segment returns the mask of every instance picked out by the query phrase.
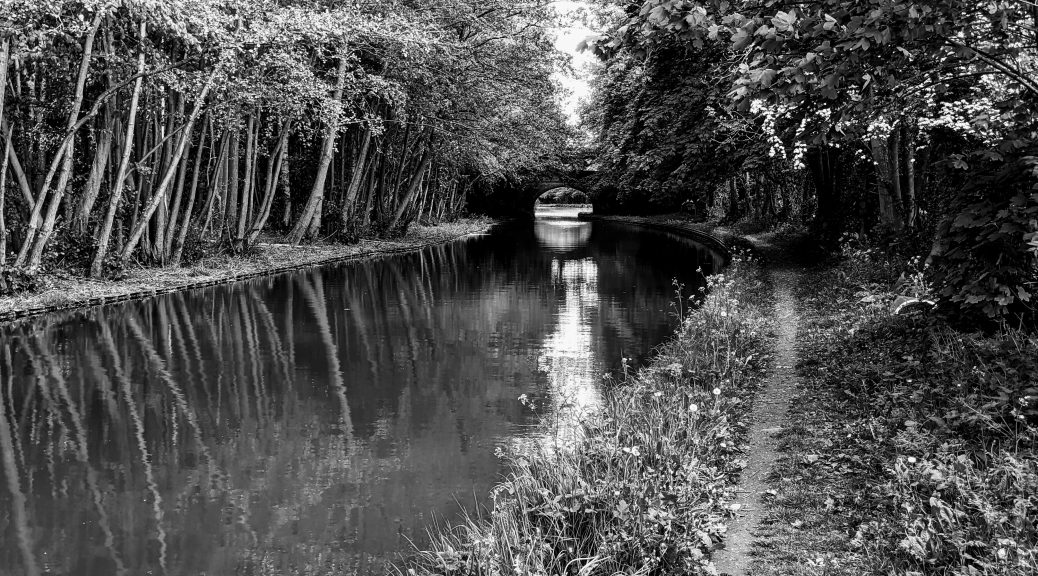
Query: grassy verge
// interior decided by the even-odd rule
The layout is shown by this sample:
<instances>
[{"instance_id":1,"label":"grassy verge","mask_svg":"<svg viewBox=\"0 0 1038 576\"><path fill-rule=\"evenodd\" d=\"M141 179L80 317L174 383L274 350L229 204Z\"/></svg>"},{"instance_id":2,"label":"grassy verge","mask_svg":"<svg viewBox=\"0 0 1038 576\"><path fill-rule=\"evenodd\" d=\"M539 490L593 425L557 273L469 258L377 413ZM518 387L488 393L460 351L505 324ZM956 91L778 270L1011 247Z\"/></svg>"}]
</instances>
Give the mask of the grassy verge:
<instances>
[{"instance_id":1,"label":"grassy verge","mask_svg":"<svg viewBox=\"0 0 1038 576\"><path fill-rule=\"evenodd\" d=\"M610 390L603 410L584 423L583 440L563 450L532 450L511 456L512 474L493 492L493 507L484 516L435 535L430 549L421 553L407 572L420 575L594 574L696 574L710 571L709 553L723 537L733 483L743 463L737 460L745 427L742 421L767 363L768 325L771 313L771 291L758 264L738 257L724 275L710 278L710 292L703 305L686 315L674 340L663 347L651 365Z\"/></svg>"},{"instance_id":2,"label":"grassy verge","mask_svg":"<svg viewBox=\"0 0 1038 576\"><path fill-rule=\"evenodd\" d=\"M1011 330L992 335L964 334L927 315L891 316L885 290L898 277L898 264L865 252L808 274L797 295L803 312L798 351L802 388L794 402L793 426L782 434L784 456L774 474L775 491L756 550L754 575L889 574L1038 574L1038 339Z\"/></svg>"},{"instance_id":3,"label":"grassy verge","mask_svg":"<svg viewBox=\"0 0 1038 576\"><path fill-rule=\"evenodd\" d=\"M285 244L261 243L250 253L239 256L224 254L204 258L188 266L173 268L134 267L127 270L124 278L117 280L100 280L68 275L50 274L41 278L42 289L34 292L0 297L0 314L44 307L67 308L90 303L92 299L109 298L155 290L165 290L190 287L203 282L233 278L245 274L280 270L305 265L314 265L350 257L375 256L381 253L447 241L463 235L487 230L495 222L485 218L471 218L434 226L412 226L404 237L388 240L365 239L355 244L312 244L293 246Z\"/></svg>"}]
</instances>

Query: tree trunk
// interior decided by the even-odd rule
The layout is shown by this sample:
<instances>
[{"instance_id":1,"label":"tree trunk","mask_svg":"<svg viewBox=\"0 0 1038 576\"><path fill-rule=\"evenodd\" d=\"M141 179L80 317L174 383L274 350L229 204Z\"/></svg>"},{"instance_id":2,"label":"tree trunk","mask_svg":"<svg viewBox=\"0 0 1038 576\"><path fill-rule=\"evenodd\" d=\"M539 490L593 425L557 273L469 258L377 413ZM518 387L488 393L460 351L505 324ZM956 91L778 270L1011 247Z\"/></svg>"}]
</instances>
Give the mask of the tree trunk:
<instances>
[{"instance_id":1,"label":"tree trunk","mask_svg":"<svg viewBox=\"0 0 1038 576\"><path fill-rule=\"evenodd\" d=\"M175 266L179 265L182 258L183 248L190 224L200 173L204 169L201 160L206 138L207 131L203 128L196 151L191 184L187 203L184 209L182 222L179 226L179 230L176 234L172 252L171 263ZM207 124L211 123L210 117L206 117Z\"/></svg>"},{"instance_id":2,"label":"tree trunk","mask_svg":"<svg viewBox=\"0 0 1038 576\"><path fill-rule=\"evenodd\" d=\"M90 271L91 277L98 278L102 273L102 265L107 252L114 219L122 193L123 184L126 177L135 139L135 128L138 104L143 82L143 77L138 77L133 88L124 139L124 147L117 174L112 184L108 208L99 236L97 250ZM141 22L138 33L142 42L138 54L138 74L143 72L145 64L145 55L143 49L143 40L146 34L146 24Z\"/></svg>"},{"instance_id":3,"label":"tree trunk","mask_svg":"<svg viewBox=\"0 0 1038 576\"><path fill-rule=\"evenodd\" d=\"M253 153L256 146L254 130L256 122L255 113L250 113L246 126L245 165L245 172L237 222L234 222L235 228L233 235L232 246L233 250L240 251L246 234L250 213L250 205L253 182L254 160Z\"/></svg>"},{"instance_id":4,"label":"tree trunk","mask_svg":"<svg viewBox=\"0 0 1038 576\"><path fill-rule=\"evenodd\" d=\"M121 258L125 261L129 259L152 215L164 198L167 190L175 172L175 168L184 152L193 132L193 127L202 109L205 105L205 100L212 86L220 67L219 63L210 74L206 83L197 97L191 113L170 164L159 186L154 192L152 199L144 211L141 220L131 234L122 252Z\"/></svg>"},{"instance_id":5,"label":"tree trunk","mask_svg":"<svg viewBox=\"0 0 1038 576\"><path fill-rule=\"evenodd\" d=\"M319 206L324 194L325 184L329 166L333 158L338 127L336 121L330 121L327 127L315 180L307 202L298 220L289 234L289 243L298 244L311 229L313 221L317 215ZM338 67L336 85L333 96L334 102L339 103L342 97L347 62L345 57L340 57Z\"/></svg>"},{"instance_id":6,"label":"tree trunk","mask_svg":"<svg viewBox=\"0 0 1038 576\"><path fill-rule=\"evenodd\" d=\"M843 227L842 195L840 188L842 176L840 168L839 158L832 158L840 152L825 146L818 146L809 148L805 158L815 187L817 205L814 224L814 228L820 235L820 239L823 244L828 244L836 240Z\"/></svg>"},{"instance_id":7,"label":"tree trunk","mask_svg":"<svg viewBox=\"0 0 1038 576\"><path fill-rule=\"evenodd\" d=\"M903 223L904 211L904 206L902 189L901 170L901 144L900 131L900 121L898 126L892 129L891 133L888 140L888 152L890 171L891 193L893 203L894 211L893 218L889 222L899 229Z\"/></svg>"},{"instance_id":8,"label":"tree trunk","mask_svg":"<svg viewBox=\"0 0 1038 576\"><path fill-rule=\"evenodd\" d=\"M283 126L280 137L268 162L264 187L264 193L260 208L246 238L246 244L251 247L264 227L269 216L281 172L284 168L286 163L288 140L292 124L292 120L287 120Z\"/></svg>"},{"instance_id":9,"label":"tree trunk","mask_svg":"<svg viewBox=\"0 0 1038 576\"><path fill-rule=\"evenodd\" d=\"M44 248L52 232L55 219L69 179L71 175L74 146L74 137L60 147L52 163L51 168L38 194L28 225L27 236L15 262L15 266L25 265L30 271L38 268ZM103 18L103 11L98 10L85 39L72 105L66 124L67 131L71 131L76 126L84 96L84 90L93 50L94 40ZM47 194L50 180L53 176L59 157L62 161L61 173L58 179L58 183L50 200L46 217L41 226L40 219L43 207L47 200Z\"/></svg>"},{"instance_id":10,"label":"tree trunk","mask_svg":"<svg viewBox=\"0 0 1038 576\"><path fill-rule=\"evenodd\" d=\"M903 121L902 126L903 140L905 148L906 187L907 193L907 204L905 212L905 226L910 229L915 227L918 211L916 195L915 156L915 127L914 123L911 129Z\"/></svg>"},{"instance_id":11,"label":"tree trunk","mask_svg":"<svg viewBox=\"0 0 1038 576\"><path fill-rule=\"evenodd\" d=\"M90 214L99 193L110 154L113 134L113 121L110 111L106 111L104 124L96 146L94 157L89 175L75 220L74 224L80 234L85 235L87 231Z\"/></svg>"},{"instance_id":12,"label":"tree trunk","mask_svg":"<svg viewBox=\"0 0 1038 576\"><path fill-rule=\"evenodd\" d=\"M8 152L12 145L12 134L10 130L3 131L4 153L0 161L0 266L6 266L7 237L8 233L6 225L5 210L6 188L6 180L9 156ZM2 105L2 99L0 99L0 105Z\"/></svg>"},{"instance_id":13,"label":"tree trunk","mask_svg":"<svg viewBox=\"0 0 1038 576\"><path fill-rule=\"evenodd\" d=\"M14 175L20 189L27 208L27 213L31 213L35 203L32 192L31 186L19 160L14 146L9 146L7 157L10 163L9 166ZM0 122L0 129L4 133L14 130L5 119Z\"/></svg>"},{"instance_id":14,"label":"tree trunk","mask_svg":"<svg viewBox=\"0 0 1038 576\"><path fill-rule=\"evenodd\" d=\"M431 150L432 146L432 138L430 138L430 142L424 151L422 158L416 171L409 184L407 192L397 209L386 230L393 230L399 223L403 214L413 200L420 188L426 173L433 159L434 155Z\"/></svg>"},{"instance_id":15,"label":"tree trunk","mask_svg":"<svg viewBox=\"0 0 1038 576\"><path fill-rule=\"evenodd\" d=\"M239 204L239 174L240 152L240 129L236 124L231 133L230 148L226 166L226 184L224 219L221 236L226 233L228 237L233 236L234 226L237 220Z\"/></svg>"},{"instance_id":16,"label":"tree trunk","mask_svg":"<svg viewBox=\"0 0 1038 576\"><path fill-rule=\"evenodd\" d=\"M362 182L364 174L372 136L370 125L365 128L360 149L354 163L353 171L349 185L344 199L342 213L342 222L344 226L348 226L352 216L354 204Z\"/></svg>"}]
</instances>

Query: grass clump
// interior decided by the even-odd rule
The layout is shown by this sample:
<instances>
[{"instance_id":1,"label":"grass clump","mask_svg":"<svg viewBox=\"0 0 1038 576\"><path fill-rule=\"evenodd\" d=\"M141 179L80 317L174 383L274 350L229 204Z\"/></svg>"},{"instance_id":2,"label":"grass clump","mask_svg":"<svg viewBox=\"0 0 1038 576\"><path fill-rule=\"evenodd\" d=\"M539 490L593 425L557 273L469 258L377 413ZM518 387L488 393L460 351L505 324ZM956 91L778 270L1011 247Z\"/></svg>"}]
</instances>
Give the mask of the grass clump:
<instances>
[{"instance_id":1,"label":"grass clump","mask_svg":"<svg viewBox=\"0 0 1038 576\"><path fill-rule=\"evenodd\" d=\"M952 327L935 313L891 314L887 299L872 296L894 285L905 263L874 252L867 263L856 257L807 273L798 295L805 314L797 341L802 388L794 402L793 426L782 435L784 456L772 479L777 489L767 515L754 575L787 574L1038 575L1038 337L1011 329L968 333Z\"/></svg>"},{"instance_id":2,"label":"grass clump","mask_svg":"<svg viewBox=\"0 0 1038 576\"><path fill-rule=\"evenodd\" d=\"M698 308L682 316L677 338L663 347L649 366L609 390L603 410L584 421L582 439L562 449L534 448L511 457L512 472L493 492L493 505L486 515L435 535L429 549L420 553L407 571L416 575L651 574L693 574L710 572L709 553L723 537L733 482L741 467L737 459L745 426L741 421L767 361L765 351L771 295L758 264L738 257L724 274L709 279L709 294Z\"/></svg>"}]
</instances>

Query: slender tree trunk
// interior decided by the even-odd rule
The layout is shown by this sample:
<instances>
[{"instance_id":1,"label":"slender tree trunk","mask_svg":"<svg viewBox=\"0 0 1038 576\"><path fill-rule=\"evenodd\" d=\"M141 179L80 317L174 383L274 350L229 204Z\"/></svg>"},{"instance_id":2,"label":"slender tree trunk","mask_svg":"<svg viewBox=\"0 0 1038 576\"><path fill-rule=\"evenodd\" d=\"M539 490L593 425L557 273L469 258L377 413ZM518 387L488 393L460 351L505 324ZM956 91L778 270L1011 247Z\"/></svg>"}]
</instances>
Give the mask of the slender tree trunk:
<instances>
[{"instance_id":1,"label":"slender tree trunk","mask_svg":"<svg viewBox=\"0 0 1038 576\"><path fill-rule=\"evenodd\" d=\"M236 222L236 230L232 244L233 248L237 251L242 250L251 214L251 208L254 183L255 159L256 150L258 146L258 124L255 113L251 113L247 123L246 145L245 156L246 161L245 172L238 222Z\"/></svg>"},{"instance_id":2,"label":"slender tree trunk","mask_svg":"<svg viewBox=\"0 0 1038 576\"><path fill-rule=\"evenodd\" d=\"M5 213L6 185L6 180L9 156L8 152L12 145L12 134L10 130L4 131L4 153L2 159L0 159L0 266L6 266L7 239L8 235Z\"/></svg>"},{"instance_id":3,"label":"slender tree trunk","mask_svg":"<svg viewBox=\"0 0 1038 576\"><path fill-rule=\"evenodd\" d=\"M35 270L39 265L43 250L52 232L58 209L63 198L71 174L74 148L74 137L60 148L52 165L51 171L40 190L30 219L26 238L15 262L15 266L26 264L29 270ZM103 11L98 10L91 25L84 42L77 81L75 87L72 107L69 114L66 127L67 131L71 131L76 126L84 96L84 90L93 51L94 40L103 18ZM48 205L46 217L41 226L40 221L43 206L47 200L47 188L59 156L62 160L62 166L57 185Z\"/></svg>"},{"instance_id":4,"label":"slender tree trunk","mask_svg":"<svg viewBox=\"0 0 1038 576\"><path fill-rule=\"evenodd\" d=\"M342 213L342 222L344 226L349 225L354 209L354 205L363 179L372 136L371 127L366 126L362 138L362 142L356 159L348 188L344 199Z\"/></svg>"},{"instance_id":5,"label":"slender tree trunk","mask_svg":"<svg viewBox=\"0 0 1038 576\"><path fill-rule=\"evenodd\" d=\"M202 158L202 153L205 146L207 130L203 128L196 151L193 167L192 179L187 203L184 209L182 221L176 234L172 252L171 263L175 266L179 266L182 258L183 248L190 225L200 173L203 169ZM211 119L207 116L206 123L211 125Z\"/></svg>"},{"instance_id":6,"label":"slender tree trunk","mask_svg":"<svg viewBox=\"0 0 1038 576\"><path fill-rule=\"evenodd\" d=\"M15 148L13 144L8 151L8 156L10 169L13 173L20 189L27 208L27 213L31 213L34 207L35 201L30 183L19 159ZM0 129L4 132L13 131L13 126L10 126L5 118L0 123Z\"/></svg>"},{"instance_id":7,"label":"slender tree trunk","mask_svg":"<svg viewBox=\"0 0 1038 576\"><path fill-rule=\"evenodd\" d=\"M0 39L0 125L4 125L5 100L5 96L10 56L10 37L4 37ZM5 127L4 131L7 131Z\"/></svg>"},{"instance_id":8,"label":"slender tree trunk","mask_svg":"<svg viewBox=\"0 0 1038 576\"><path fill-rule=\"evenodd\" d=\"M89 175L75 220L74 224L80 234L86 234L90 215L97 197L99 193L110 154L113 134L113 122L110 112L106 112L104 125L97 141L94 157Z\"/></svg>"},{"instance_id":9,"label":"slender tree trunk","mask_svg":"<svg viewBox=\"0 0 1038 576\"><path fill-rule=\"evenodd\" d=\"M246 241L247 246L253 245L265 225L270 213L279 180L286 163L288 140L292 124L292 120L286 120L282 128L279 139L268 162L264 186L264 192L260 207L247 236Z\"/></svg>"},{"instance_id":10,"label":"slender tree trunk","mask_svg":"<svg viewBox=\"0 0 1038 576\"><path fill-rule=\"evenodd\" d=\"M903 222L904 212L904 206L902 190L901 171L901 128L900 124L892 130L888 140L888 154L890 165L890 172L891 192L894 208L893 218L890 223L897 227L901 226Z\"/></svg>"},{"instance_id":11,"label":"slender tree trunk","mask_svg":"<svg viewBox=\"0 0 1038 576\"><path fill-rule=\"evenodd\" d=\"M221 187L226 188L225 182L227 173L226 166L226 157L228 153L230 141L230 135L229 131L224 131L220 139L220 146L216 161L215 173L212 184L209 188L209 193L206 204L203 210L206 215L201 231L201 235L205 235L210 226L214 212L219 212L220 210L218 203L222 195Z\"/></svg>"},{"instance_id":12,"label":"slender tree trunk","mask_svg":"<svg viewBox=\"0 0 1038 576\"><path fill-rule=\"evenodd\" d=\"M115 217L122 192L123 185L129 165L135 140L135 129L138 105L143 82L143 78L139 76L135 83L131 99L124 139L124 146L117 174L112 184L107 212L99 234L98 247L91 265L90 273L91 277L98 278L102 273L102 265L107 253L109 241ZM146 24L142 21L139 26L138 34L142 44L139 49L137 69L139 74L143 72L145 64L145 54L143 48L143 40L146 35Z\"/></svg>"},{"instance_id":13,"label":"slender tree trunk","mask_svg":"<svg viewBox=\"0 0 1038 576\"><path fill-rule=\"evenodd\" d=\"M210 74L200 93L196 98L193 108L170 164L170 168L166 172L158 188L154 193L151 201L146 208L138 225L132 232L123 249L121 257L124 261L128 260L141 237L152 215L164 198L170 183L175 173L175 168L184 152L193 132L193 127L205 104L205 100L212 86L220 67L219 63Z\"/></svg>"},{"instance_id":14,"label":"slender tree trunk","mask_svg":"<svg viewBox=\"0 0 1038 576\"><path fill-rule=\"evenodd\" d=\"M237 123L231 132L230 149L227 159L224 216L223 231L221 235L225 234L229 237L233 236L233 229L237 221L239 201L240 130Z\"/></svg>"},{"instance_id":15,"label":"slender tree trunk","mask_svg":"<svg viewBox=\"0 0 1038 576\"><path fill-rule=\"evenodd\" d=\"M298 244L312 227L313 221L318 213L318 208L324 195L325 183L329 166L333 158L338 127L336 121L331 121L327 126L320 159L313 186L308 200L299 218L290 233L288 238L291 244ZM347 62L345 57L340 57L338 67L336 85L333 96L334 102L339 103L342 97Z\"/></svg>"},{"instance_id":16,"label":"slender tree trunk","mask_svg":"<svg viewBox=\"0 0 1038 576\"><path fill-rule=\"evenodd\" d=\"M190 167L189 154L191 144L189 141L187 150L180 163L180 167L175 186L167 225L164 236L165 242L162 248L161 258L163 263L170 261L173 245L175 240L180 212L183 201L184 190L187 173ZM205 138L205 131L204 126L199 138L199 150L201 150L201 144ZM197 162L195 166L196 174L199 166ZM196 152L196 162L200 160Z\"/></svg>"},{"instance_id":17,"label":"slender tree trunk","mask_svg":"<svg viewBox=\"0 0 1038 576\"><path fill-rule=\"evenodd\" d=\"M283 164L284 164L282 172L281 183L283 192L284 202L281 225L283 229L288 227L291 222L292 205L291 184L291 162L289 162L289 155L286 145L286 155Z\"/></svg>"},{"instance_id":18,"label":"slender tree trunk","mask_svg":"<svg viewBox=\"0 0 1038 576\"><path fill-rule=\"evenodd\" d=\"M423 156L416 171L409 184L407 192L404 198L399 205L386 230L393 230L399 223L404 213L418 192L434 156L432 152L432 138L430 138L430 142L423 153Z\"/></svg>"},{"instance_id":19,"label":"slender tree trunk","mask_svg":"<svg viewBox=\"0 0 1038 576\"><path fill-rule=\"evenodd\" d=\"M907 202L905 213L905 224L908 229L914 228L917 216L918 209L916 196L915 155L915 127L914 122L911 128L907 125L907 122L902 122L902 128L903 140L905 147L905 158Z\"/></svg>"}]
</instances>

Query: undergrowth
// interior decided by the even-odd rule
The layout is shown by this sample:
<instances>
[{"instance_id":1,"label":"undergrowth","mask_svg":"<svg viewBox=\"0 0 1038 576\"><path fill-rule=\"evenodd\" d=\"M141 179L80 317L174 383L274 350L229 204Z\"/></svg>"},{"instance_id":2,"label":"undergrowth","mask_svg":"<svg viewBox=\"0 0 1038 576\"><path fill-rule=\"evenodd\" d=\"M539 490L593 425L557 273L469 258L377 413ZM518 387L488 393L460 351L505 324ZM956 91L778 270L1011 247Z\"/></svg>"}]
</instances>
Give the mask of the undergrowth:
<instances>
[{"instance_id":1,"label":"undergrowth","mask_svg":"<svg viewBox=\"0 0 1038 576\"><path fill-rule=\"evenodd\" d=\"M1007 329L992 333L966 333L953 329L932 312L892 316L888 300L878 293L906 280L904 261L886 259L882 254L856 252L837 265L806 273L798 295L804 317L798 337L799 372L803 383L788 428L783 434L783 457L772 478L776 488L759 545L753 574L904 574L909 575L1038 574L1038 337Z\"/></svg>"},{"instance_id":2,"label":"undergrowth","mask_svg":"<svg viewBox=\"0 0 1038 576\"><path fill-rule=\"evenodd\" d=\"M406 572L418 575L524 575L701 574L713 571L708 556L723 537L734 482L742 464L737 458L745 428L742 420L767 361L766 350L771 294L758 263L738 257L723 275L710 278L708 295L699 307L684 315L676 339L664 346L650 365L609 390L603 409L583 423L582 440L563 449L531 448L510 456L511 475L493 491L491 509L464 524L435 533L429 549L420 553Z\"/></svg>"}]
</instances>

